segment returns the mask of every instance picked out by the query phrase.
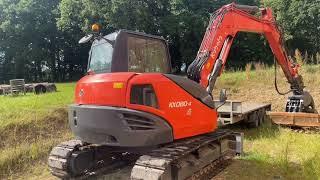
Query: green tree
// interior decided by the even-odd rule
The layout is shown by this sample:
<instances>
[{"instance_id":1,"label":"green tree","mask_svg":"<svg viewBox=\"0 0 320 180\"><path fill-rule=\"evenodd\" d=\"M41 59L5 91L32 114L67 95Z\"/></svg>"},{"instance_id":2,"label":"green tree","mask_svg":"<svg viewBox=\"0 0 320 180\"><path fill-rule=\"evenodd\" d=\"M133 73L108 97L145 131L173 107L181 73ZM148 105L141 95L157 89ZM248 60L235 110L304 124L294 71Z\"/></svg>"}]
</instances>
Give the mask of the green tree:
<instances>
[{"instance_id":1,"label":"green tree","mask_svg":"<svg viewBox=\"0 0 320 180\"><path fill-rule=\"evenodd\" d=\"M59 1L57 0L38 1L32 0L0 0L0 10L1 14L0 19L0 27L1 39L0 48L4 56L4 66L7 71L8 69L8 78L20 78L24 77L31 80L37 81L43 79L43 69L51 65L55 58L55 51L54 53L57 30L55 20L57 12L56 12Z\"/></svg>"},{"instance_id":2,"label":"green tree","mask_svg":"<svg viewBox=\"0 0 320 180\"><path fill-rule=\"evenodd\" d=\"M277 16L277 21L281 26L284 31L286 40L291 50L297 48L304 52L304 51L308 51L309 53L314 54L320 50L320 2L317 0L285 0L287 1L279 0L265 0L265 5L271 7L275 12Z\"/></svg>"},{"instance_id":3,"label":"green tree","mask_svg":"<svg viewBox=\"0 0 320 180\"><path fill-rule=\"evenodd\" d=\"M39 1L33 0L0 0L0 36L1 40L0 45L0 50L4 55L2 65L6 72L3 76L6 80L14 78L24 78L30 81L56 81L77 80L85 71L87 61L88 47L78 46L77 41L84 35L79 28L74 27L61 31L57 26L57 19L60 15L60 8L61 4L59 0L43 0ZM76 22L70 18L71 24Z\"/></svg>"}]
</instances>

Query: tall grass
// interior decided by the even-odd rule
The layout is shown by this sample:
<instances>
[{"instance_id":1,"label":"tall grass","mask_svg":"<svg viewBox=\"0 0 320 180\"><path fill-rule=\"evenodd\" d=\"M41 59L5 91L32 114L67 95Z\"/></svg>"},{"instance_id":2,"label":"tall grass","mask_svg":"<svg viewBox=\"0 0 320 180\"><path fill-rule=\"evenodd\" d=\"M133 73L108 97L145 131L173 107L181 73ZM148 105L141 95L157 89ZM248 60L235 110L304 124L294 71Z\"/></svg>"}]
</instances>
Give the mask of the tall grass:
<instances>
[{"instance_id":1,"label":"tall grass","mask_svg":"<svg viewBox=\"0 0 320 180\"><path fill-rule=\"evenodd\" d=\"M303 65L305 60L304 60L302 55L300 51L298 50L300 49L296 49L295 52L295 58L297 62L299 65Z\"/></svg>"},{"instance_id":2,"label":"tall grass","mask_svg":"<svg viewBox=\"0 0 320 180\"><path fill-rule=\"evenodd\" d=\"M252 67L252 63L247 63L245 67L246 77L247 80L251 79L250 78L250 74Z\"/></svg>"},{"instance_id":3,"label":"tall grass","mask_svg":"<svg viewBox=\"0 0 320 180\"><path fill-rule=\"evenodd\" d=\"M319 156L320 144L318 140L320 136L319 134L306 134L293 132L287 129L271 126L265 126L256 131L252 130L251 132L247 133L247 139L245 144L247 151L248 155L243 157L243 159L254 162L262 163L276 168L276 173L280 175L286 179L304 178L308 177L308 179L320 179L320 168L315 168L320 166Z\"/></svg>"}]
</instances>

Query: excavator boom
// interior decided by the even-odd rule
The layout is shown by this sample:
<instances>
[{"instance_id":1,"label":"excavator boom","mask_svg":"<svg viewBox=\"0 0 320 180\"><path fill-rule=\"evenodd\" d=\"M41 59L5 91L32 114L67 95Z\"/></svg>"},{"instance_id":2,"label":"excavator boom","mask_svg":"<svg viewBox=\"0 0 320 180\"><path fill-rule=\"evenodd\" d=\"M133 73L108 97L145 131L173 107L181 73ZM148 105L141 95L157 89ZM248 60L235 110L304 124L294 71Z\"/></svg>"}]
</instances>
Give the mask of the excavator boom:
<instances>
[{"instance_id":1,"label":"excavator boom","mask_svg":"<svg viewBox=\"0 0 320 180\"><path fill-rule=\"evenodd\" d=\"M212 93L216 80L221 73L225 65L232 43L238 32L250 32L262 34L266 37L279 65L280 65L290 85L293 96L289 98L290 102L288 104L295 108L288 108L287 106L288 111L301 112L312 111L314 107L312 98L309 94L304 92L304 85L301 77L298 73L299 65L294 63L289 57L286 51L282 34L276 23L270 8L259 8L255 6L251 6L239 5L232 3L221 8L212 15L208 26L196 58L191 64L188 69L188 77L197 82L207 89L208 93ZM260 13L260 16L251 15ZM304 104L302 104L300 100L304 100Z\"/></svg>"}]
</instances>

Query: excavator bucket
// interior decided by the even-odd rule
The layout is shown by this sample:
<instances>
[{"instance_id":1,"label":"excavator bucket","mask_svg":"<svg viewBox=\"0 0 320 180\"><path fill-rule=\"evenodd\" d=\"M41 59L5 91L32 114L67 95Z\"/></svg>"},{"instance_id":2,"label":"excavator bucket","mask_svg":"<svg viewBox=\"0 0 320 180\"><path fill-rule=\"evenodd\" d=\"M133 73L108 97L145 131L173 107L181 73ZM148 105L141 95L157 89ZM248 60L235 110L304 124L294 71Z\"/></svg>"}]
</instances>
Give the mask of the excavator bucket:
<instances>
[{"instance_id":1,"label":"excavator bucket","mask_svg":"<svg viewBox=\"0 0 320 180\"><path fill-rule=\"evenodd\" d=\"M293 127L310 128L315 128L320 127L320 116L319 114L311 113L306 113L298 112L294 113L290 112L267 112L268 116L269 116L273 123L280 125Z\"/></svg>"}]
</instances>

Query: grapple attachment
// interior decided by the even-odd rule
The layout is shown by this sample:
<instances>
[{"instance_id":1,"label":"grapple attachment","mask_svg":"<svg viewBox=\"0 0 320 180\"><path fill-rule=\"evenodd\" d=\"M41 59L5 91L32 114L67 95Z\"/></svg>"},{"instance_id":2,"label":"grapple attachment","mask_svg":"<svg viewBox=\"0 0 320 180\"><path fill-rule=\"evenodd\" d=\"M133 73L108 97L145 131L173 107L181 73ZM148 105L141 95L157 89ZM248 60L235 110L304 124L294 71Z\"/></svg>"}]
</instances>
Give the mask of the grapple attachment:
<instances>
[{"instance_id":1,"label":"grapple attachment","mask_svg":"<svg viewBox=\"0 0 320 180\"><path fill-rule=\"evenodd\" d=\"M289 97L287 101L285 111L287 112L268 112L268 114L273 123L280 125L292 127L311 128L320 127L320 116L317 112L315 108L314 100L313 99L309 92L305 91L300 95L293 95Z\"/></svg>"},{"instance_id":2,"label":"grapple attachment","mask_svg":"<svg viewBox=\"0 0 320 180\"><path fill-rule=\"evenodd\" d=\"M299 94L295 94L291 96L289 96L286 104L286 108L285 111L288 112L298 112L313 113L317 113L314 102L313 98L308 91L303 91L303 93Z\"/></svg>"}]
</instances>

